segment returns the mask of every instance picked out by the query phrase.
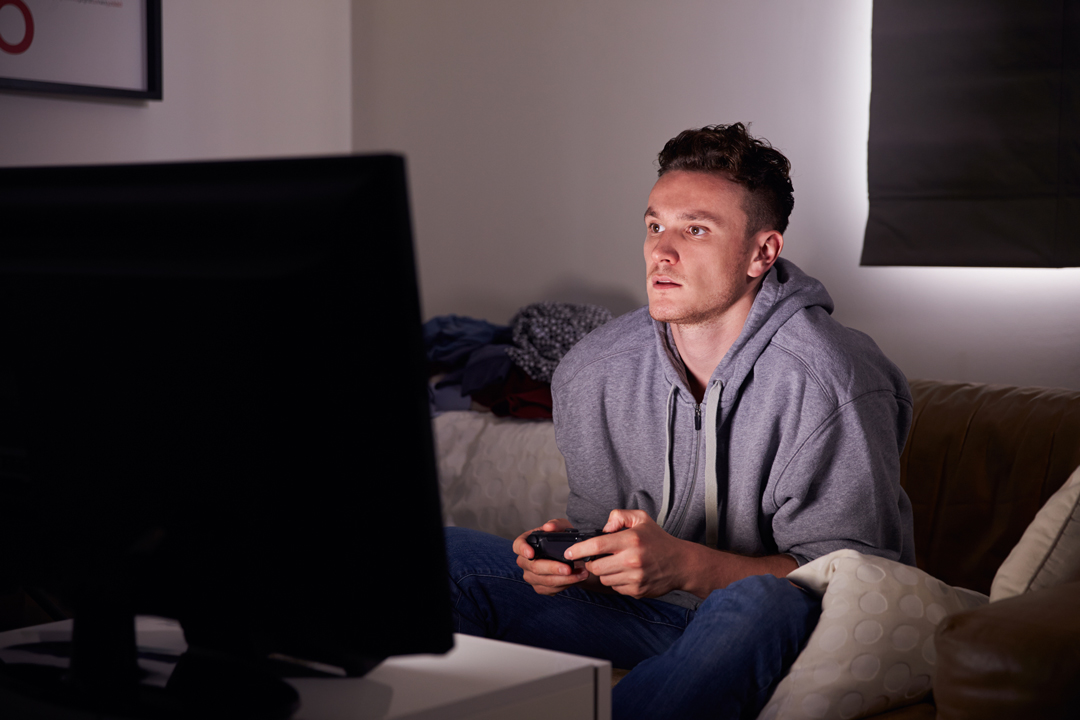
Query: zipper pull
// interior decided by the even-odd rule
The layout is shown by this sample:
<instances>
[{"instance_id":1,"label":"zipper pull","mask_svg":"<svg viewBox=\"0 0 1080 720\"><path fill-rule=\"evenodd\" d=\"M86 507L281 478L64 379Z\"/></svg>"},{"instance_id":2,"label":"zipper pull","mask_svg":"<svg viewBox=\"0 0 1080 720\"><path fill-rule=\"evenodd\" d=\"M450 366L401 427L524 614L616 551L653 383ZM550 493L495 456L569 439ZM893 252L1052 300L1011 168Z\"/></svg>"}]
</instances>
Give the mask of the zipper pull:
<instances>
[{"instance_id":1,"label":"zipper pull","mask_svg":"<svg viewBox=\"0 0 1080 720\"><path fill-rule=\"evenodd\" d=\"M695 404L695 430L700 431L701 429L701 408L700 404Z\"/></svg>"}]
</instances>

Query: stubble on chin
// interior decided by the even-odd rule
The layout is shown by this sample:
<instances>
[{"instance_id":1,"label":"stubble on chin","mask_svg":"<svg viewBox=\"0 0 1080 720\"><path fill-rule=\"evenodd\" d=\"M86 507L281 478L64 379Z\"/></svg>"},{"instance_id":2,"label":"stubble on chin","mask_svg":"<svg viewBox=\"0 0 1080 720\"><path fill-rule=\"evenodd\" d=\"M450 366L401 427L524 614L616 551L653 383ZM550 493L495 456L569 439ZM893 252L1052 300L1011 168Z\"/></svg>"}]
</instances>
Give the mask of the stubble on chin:
<instances>
[{"instance_id":1,"label":"stubble on chin","mask_svg":"<svg viewBox=\"0 0 1080 720\"><path fill-rule=\"evenodd\" d=\"M674 312L656 312L655 314L650 306L650 316L656 321L684 327L689 327L710 325L720 319L723 313L719 311L715 310L708 312L702 312L681 314Z\"/></svg>"},{"instance_id":2,"label":"stubble on chin","mask_svg":"<svg viewBox=\"0 0 1080 720\"><path fill-rule=\"evenodd\" d=\"M649 307L649 314L656 321L684 327L704 327L723 322L725 317L739 300L739 296L733 292L712 297L697 307L669 307L657 306L650 298Z\"/></svg>"},{"instance_id":3,"label":"stubble on chin","mask_svg":"<svg viewBox=\"0 0 1080 720\"><path fill-rule=\"evenodd\" d=\"M649 307L649 315L656 321L665 323L678 322L679 320L678 314L669 310L667 311L655 309L653 303L650 302Z\"/></svg>"},{"instance_id":4,"label":"stubble on chin","mask_svg":"<svg viewBox=\"0 0 1080 720\"><path fill-rule=\"evenodd\" d=\"M714 313L704 313L689 311L680 311L672 308L664 309L655 309L651 302L648 310L650 315L655 321L671 324L689 326L703 324L707 324L713 317Z\"/></svg>"},{"instance_id":5,"label":"stubble on chin","mask_svg":"<svg viewBox=\"0 0 1080 720\"><path fill-rule=\"evenodd\" d=\"M661 303L656 302L652 297L649 297L648 308L650 316L656 321L661 322L670 322L677 321L678 313L672 308L664 308Z\"/></svg>"}]
</instances>

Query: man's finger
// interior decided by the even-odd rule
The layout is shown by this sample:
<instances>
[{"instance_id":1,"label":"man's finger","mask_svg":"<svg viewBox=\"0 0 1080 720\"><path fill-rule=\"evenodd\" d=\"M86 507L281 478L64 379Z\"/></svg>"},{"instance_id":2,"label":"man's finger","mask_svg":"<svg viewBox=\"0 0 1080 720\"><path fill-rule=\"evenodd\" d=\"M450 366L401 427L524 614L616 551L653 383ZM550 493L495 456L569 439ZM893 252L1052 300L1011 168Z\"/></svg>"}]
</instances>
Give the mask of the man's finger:
<instances>
[{"instance_id":1,"label":"man's finger","mask_svg":"<svg viewBox=\"0 0 1080 720\"><path fill-rule=\"evenodd\" d=\"M537 528L525 532L520 535L512 542L512 551L519 556L525 555L527 557L531 558L531 547L528 546L526 539L528 535L541 528Z\"/></svg>"},{"instance_id":2,"label":"man's finger","mask_svg":"<svg viewBox=\"0 0 1080 720\"><path fill-rule=\"evenodd\" d=\"M599 577L600 582L616 592L630 597L639 598L643 597L647 595L646 591L642 584L642 579L640 575L633 573L617 573L612 575Z\"/></svg>"},{"instance_id":3,"label":"man's finger","mask_svg":"<svg viewBox=\"0 0 1080 720\"><path fill-rule=\"evenodd\" d=\"M523 555L529 558L533 558L535 554L534 549L528 545L526 538L531 534L539 531L552 532L571 527L568 520L560 518L556 518L548 521L541 526L532 529L524 532L515 539L512 545L514 552L519 555Z\"/></svg>"},{"instance_id":4,"label":"man's finger","mask_svg":"<svg viewBox=\"0 0 1080 720\"><path fill-rule=\"evenodd\" d=\"M515 541L512 548L515 554L530 560L534 558L535 552L533 548L524 540L524 535Z\"/></svg>"},{"instance_id":5,"label":"man's finger","mask_svg":"<svg viewBox=\"0 0 1080 720\"><path fill-rule=\"evenodd\" d=\"M608 520L603 529L604 532L611 533L623 528L634 527L651 520L650 516L642 510L637 510L615 509L610 512Z\"/></svg>"},{"instance_id":6,"label":"man's finger","mask_svg":"<svg viewBox=\"0 0 1080 720\"><path fill-rule=\"evenodd\" d=\"M579 573L570 575L561 575L539 574L528 571L524 572L524 577L525 581L534 586L556 587L561 588L576 584L585 579L589 574L584 570Z\"/></svg>"},{"instance_id":7,"label":"man's finger","mask_svg":"<svg viewBox=\"0 0 1080 720\"><path fill-rule=\"evenodd\" d=\"M529 560L519 556L517 559L517 565L522 569L538 575L556 575L561 576L570 575L584 568L572 570L567 564L557 561L543 558L534 560Z\"/></svg>"},{"instance_id":8,"label":"man's finger","mask_svg":"<svg viewBox=\"0 0 1080 720\"><path fill-rule=\"evenodd\" d=\"M518 555L531 559L535 557L535 551L532 547L528 545L526 538L531 534L535 532L554 532L571 528L572 526L567 519L557 518L548 521L541 526L534 528L523 533L516 538L512 545L513 551Z\"/></svg>"},{"instance_id":9,"label":"man's finger","mask_svg":"<svg viewBox=\"0 0 1080 720\"><path fill-rule=\"evenodd\" d=\"M571 528L572 524L566 519L560 518L547 521L541 528L537 529L549 532L554 532Z\"/></svg>"},{"instance_id":10,"label":"man's finger","mask_svg":"<svg viewBox=\"0 0 1080 720\"><path fill-rule=\"evenodd\" d=\"M564 557L571 559L578 559L598 555L614 554L629 547L633 547L639 541L629 533L615 531L608 534L589 539L573 545L564 552Z\"/></svg>"},{"instance_id":11,"label":"man's finger","mask_svg":"<svg viewBox=\"0 0 1080 720\"><path fill-rule=\"evenodd\" d=\"M613 556L609 555L586 563L585 568L592 574L598 577L614 574L623 570L620 560Z\"/></svg>"},{"instance_id":12,"label":"man's finger","mask_svg":"<svg viewBox=\"0 0 1080 720\"><path fill-rule=\"evenodd\" d=\"M563 576L572 575L575 571L566 564L558 561L547 559L540 559L532 562L531 567L532 571L538 574Z\"/></svg>"},{"instance_id":13,"label":"man's finger","mask_svg":"<svg viewBox=\"0 0 1080 720\"><path fill-rule=\"evenodd\" d=\"M572 560L579 559L602 554L611 554L618 551L621 547L617 541L613 541L607 536L600 536L595 538L591 538L575 544L566 549L563 553L564 558Z\"/></svg>"}]
</instances>

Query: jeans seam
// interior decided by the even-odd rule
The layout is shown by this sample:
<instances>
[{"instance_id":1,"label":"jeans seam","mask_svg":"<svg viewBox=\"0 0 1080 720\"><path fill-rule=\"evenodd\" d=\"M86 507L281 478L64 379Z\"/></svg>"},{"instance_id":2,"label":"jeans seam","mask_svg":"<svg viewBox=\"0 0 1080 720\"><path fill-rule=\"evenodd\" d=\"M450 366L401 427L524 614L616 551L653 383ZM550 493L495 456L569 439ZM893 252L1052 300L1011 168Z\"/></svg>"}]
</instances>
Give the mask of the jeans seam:
<instances>
[{"instance_id":1,"label":"jeans seam","mask_svg":"<svg viewBox=\"0 0 1080 720\"><path fill-rule=\"evenodd\" d=\"M454 632L462 632L461 621L462 614L459 609L461 602L467 598L467 593L463 591L459 584L458 579L451 577L450 580L457 588L457 596L453 603L453 612L452 617L454 628Z\"/></svg>"},{"instance_id":2,"label":"jeans seam","mask_svg":"<svg viewBox=\"0 0 1080 720\"><path fill-rule=\"evenodd\" d=\"M668 627L685 631L685 625L689 623L689 609L686 610L686 623L682 626L675 623L654 620L610 606L558 593L549 597L562 600L583 603L600 609L612 611L650 624ZM525 580L500 574L488 574L473 572L454 578L454 583L458 585L460 581L470 577L479 577L511 581L520 584L529 585Z\"/></svg>"}]
</instances>

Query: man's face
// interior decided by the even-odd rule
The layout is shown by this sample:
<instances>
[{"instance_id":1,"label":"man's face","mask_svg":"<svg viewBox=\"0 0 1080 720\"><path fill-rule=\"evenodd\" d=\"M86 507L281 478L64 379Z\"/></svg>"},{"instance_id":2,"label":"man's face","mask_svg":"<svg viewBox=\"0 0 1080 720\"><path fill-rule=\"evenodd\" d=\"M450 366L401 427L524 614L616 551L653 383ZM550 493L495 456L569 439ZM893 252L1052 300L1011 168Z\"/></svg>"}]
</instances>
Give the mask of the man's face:
<instances>
[{"instance_id":1,"label":"man's face","mask_svg":"<svg viewBox=\"0 0 1080 720\"><path fill-rule=\"evenodd\" d=\"M721 320L732 307L754 289L756 278L748 276L757 244L746 236L747 215L744 209L745 189L723 178L703 172L672 171L659 178L650 194L645 218L646 234L644 249L650 314L655 320L683 325L705 324Z\"/></svg>"}]
</instances>

